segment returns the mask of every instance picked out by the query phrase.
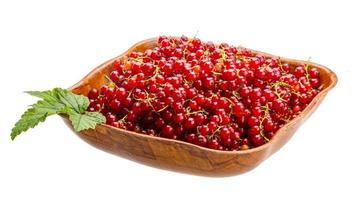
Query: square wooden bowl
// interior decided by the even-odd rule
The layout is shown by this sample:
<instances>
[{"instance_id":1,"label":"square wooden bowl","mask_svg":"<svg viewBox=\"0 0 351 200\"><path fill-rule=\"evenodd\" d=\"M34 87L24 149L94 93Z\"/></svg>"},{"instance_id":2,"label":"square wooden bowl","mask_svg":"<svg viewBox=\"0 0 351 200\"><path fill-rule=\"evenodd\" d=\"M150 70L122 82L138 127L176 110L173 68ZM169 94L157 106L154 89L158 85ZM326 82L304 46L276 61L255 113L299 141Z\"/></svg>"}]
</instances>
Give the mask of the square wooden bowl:
<instances>
[{"instance_id":1,"label":"square wooden bowl","mask_svg":"<svg viewBox=\"0 0 351 200\"><path fill-rule=\"evenodd\" d=\"M304 61L285 58L280 57L281 61L295 66L299 64L308 64L320 70L321 78L322 90L302 112L299 116L289 122L277 131L274 137L267 143L262 146L248 150L238 151L222 151L205 148L181 141L146 135L133 132L117 128L107 125L98 125L93 131L92 129L83 131L77 134L81 138L90 144L100 149L111 153L140 163L159 168L198 175L209 176L227 176L240 174L248 171L256 167L263 161L282 147L292 136L300 126L316 109L330 90L337 84L337 78L334 72L323 66L318 64ZM138 51L142 52L157 45L157 38L147 39L136 44L123 54L104 63L96 68L80 81L69 89L75 93L87 95L91 88L100 88L105 82L104 76L113 70L111 63L118 58L128 54L132 51ZM252 50L254 53L263 55L267 57L279 57L272 55ZM70 121L64 117L63 118L67 125L72 128Z\"/></svg>"}]
</instances>

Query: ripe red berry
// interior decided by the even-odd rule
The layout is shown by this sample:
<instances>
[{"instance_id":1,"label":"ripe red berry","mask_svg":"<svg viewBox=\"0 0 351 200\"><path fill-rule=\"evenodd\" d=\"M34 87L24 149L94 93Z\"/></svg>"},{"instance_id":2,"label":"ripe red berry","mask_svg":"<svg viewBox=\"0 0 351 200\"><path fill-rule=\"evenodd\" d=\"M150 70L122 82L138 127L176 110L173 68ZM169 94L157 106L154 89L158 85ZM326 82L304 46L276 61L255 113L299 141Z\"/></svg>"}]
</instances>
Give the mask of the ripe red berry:
<instances>
[{"instance_id":1,"label":"ripe red berry","mask_svg":"<svg viewBox=\"0 0 351 200\"><path fill-rule=\"evenodd\" d=\"M174 130L172 126L168 125L167 125L163 127L162 130L162 136L164 137L171 138L173 136L174 132Z\"/></svg>"},{"instance_id":2,"label":"ripe red berry","mask_svg":"<svg viewBox=\"0 0 351 200\"><path fill-rule=\"evenodd\" d=\"M299 66L295 68L294 75L298 78L302 77L303 75L304 77L305 72L304 67L300 66Z\"/></svg>"},{"instance_id":3,"label":"ripe red berry","mask_svg":"<svg viewBox=\"0 0 351 200\"><path fill-rule=\"evenodd\" d=\"M206 136L210 133L210 130L208 126L206 125L202 125L204 126L199 126L198 130L201 135Z\"/></svg>"},{"instance_id":4,"label":"ripe red berry","mask_svg":"<svg viewBox=\"0 0 351 200\"><path fill-rule=\"evenodd\" d=\"M88 94L88 98L91 99L97 99L99 95L99 91L96 89L94 88L90 90Z\"/></svg>"},{"instance_id":5,"label":"ripe red berry","mask_svg":"<svg viewBox=\"0 0 351 200\"><path fill-rule=\"evenodd\" d=\"M189 117L191 118L186 119L184 123L184 128L188 130L194 129L196 125L195 122L194 118L193 118Z\"/></svg>"},{"instance_id":6,"label":"ripe red berry","mask_svg":"<svg viewBox=\"0 0 351 200\"><path fill-rule=\"evenodd\" d=\"M207 138L206 137L202 135L198 135L195 139L195 144L200 146L205 147L207 146Z\"/></svg>"},{"instance_id":7,"label":"ripe red berry","mask_svg":"<svg viewBox=\"0 0 351 200\"><path fill-rule=\"evenodd\" d=\"M252 135L250 138L251 143L256 147L263 145L265 142L264 138L259 134L255 134L257 135Z\"/></svg>"},{"instance_id":8,"label":"ripe red berry","mask_svg":"<svg viewBox=\"0 0 351 200\"><path fill-rule=\"evenodd\" d=\"M183 113L177 113L174 117L174 122L178 123L182 123L183 122L185 118Z\"/></svg>"},{"instance_id":9,"label":"ripe red berry","mask_svg":"<svg viewBox=\"0 0 351 200\"><path fill-rule=\"evenodd\" d=\"M208 142L208 147L212 149L218 150L220 147L220 145L218 141L219 140L213 139Z\"/></svg>"},{"instance_id":10,"label":"ripe red berry","mask_svg":"<svg viewBox=\"0 0 351 200\"><path fill-rule=\"evenodd\" d=\"M118 112L121 108L122 107L121 102L116 99L113 99L110 103L110 107L114 112Z\"/></svg>"},{"instance_id":11,"label":"ripe red berry","mask_svg":"<svg viewBox=\"0 0 351 200\"><path fill-rule=\"evenodd\" d=\"M223 71L222 76L223 79L229 81L234 80L234 79L236 76L236 71L233 69L227 69Z\"/></svg>"}]
</instances>

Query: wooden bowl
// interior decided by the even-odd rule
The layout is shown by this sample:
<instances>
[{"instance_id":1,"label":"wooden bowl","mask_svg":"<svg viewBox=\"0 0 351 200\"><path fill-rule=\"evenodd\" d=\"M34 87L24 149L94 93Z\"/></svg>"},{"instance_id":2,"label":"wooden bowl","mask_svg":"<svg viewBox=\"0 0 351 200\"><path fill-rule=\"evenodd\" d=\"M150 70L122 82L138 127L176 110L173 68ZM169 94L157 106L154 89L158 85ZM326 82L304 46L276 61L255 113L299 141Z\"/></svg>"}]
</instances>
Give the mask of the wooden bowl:
<instances>
[{"instance_id":1,"label":"wooden bowl","mask_svg":"<svg viewBox=\"0 0 351 200\"><path fill-rule=\"evenodd\" d=\"M285 58L279 58L284 62L294 65L305 63L318 68L321 73L322 90L305 109L300 115L282 127L270 141L262 146L244 151L222 151L205 148L181 141L145 135L117 128L107 125L99 125L94 129L82 131L77 135L90 144L100 149L131 160L154 167L181 172L205 176L224 176L237 175L248 171L256 167L263 161L282 147L292 136L301 124L312 114L322 101L329 90L333 88L337 82L337 77L331 70L321 65L309 62ZM123 54L104 63L96 68L79 82L69 89L75 93L87 95L90 89L94 88L98 88L105 83L104 75L109 74L112 70L111 63L117 58L125 55L133 51L142 51L157 46L157 38L147 39L136 44ZM268 57L278 57L263 52L253 51L255 53L261 54ZM72 128L71 124L67 118L63 117L67 125Z\"/></svg>"}]
</instances>

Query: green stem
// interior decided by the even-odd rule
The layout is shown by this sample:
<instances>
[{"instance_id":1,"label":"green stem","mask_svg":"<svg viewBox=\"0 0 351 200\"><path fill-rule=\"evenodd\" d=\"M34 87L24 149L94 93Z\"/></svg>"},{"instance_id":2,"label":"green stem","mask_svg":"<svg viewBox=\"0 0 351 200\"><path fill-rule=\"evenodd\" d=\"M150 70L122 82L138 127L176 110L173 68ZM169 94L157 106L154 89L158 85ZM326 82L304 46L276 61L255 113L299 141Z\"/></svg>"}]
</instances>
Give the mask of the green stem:
<instances>
[{"instance_id":1,"label":"green stem","mask_svg":"<svg viewBox=\"0 0 351 200\"><path fill-rule=\"evenodd\" d=\"M112 81L108 75L105 75L104 77L108 82L108 86L114 88L118 88L118 86Z\"/></svg>"}]
</instances>

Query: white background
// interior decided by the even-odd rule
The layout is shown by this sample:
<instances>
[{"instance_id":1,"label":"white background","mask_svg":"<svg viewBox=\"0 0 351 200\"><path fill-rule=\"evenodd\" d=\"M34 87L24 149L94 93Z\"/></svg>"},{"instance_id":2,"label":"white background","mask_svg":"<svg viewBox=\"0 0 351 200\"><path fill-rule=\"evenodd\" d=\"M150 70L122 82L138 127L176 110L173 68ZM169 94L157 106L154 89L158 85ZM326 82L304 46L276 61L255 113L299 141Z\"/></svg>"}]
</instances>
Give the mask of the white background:
<instances>
[{"instance_id":1,"label":"white background","mask_svg":"<svg viewBox=\"0 0 351 200\"><path fill-rule=\"evenodd\" d=\"M350 57L351 34L350 30L351 8L346 1L287 2L279 1L184 1L103 1L34 1L0 0L0 7L0 156L0 199L153 199L305 199L350 199L351 171L350 91L351 85ZM336 72L339 78L339 82L336 88L332 90L316 112L296 133L289 143L253 171L239 176L224 178L210 178L181 174L147 167L100 151L83 142L68 129L59 117L51 117L44 123L20 136L13 142L9 139L10 129L25 109L37 100L21 92L28 90L45 90L56 86L68 87L75 83L99 64L121 53L138 41L160 35L195 35L198 30L200 39L231 43L291 58L304 59L311 57L313 61L327 66Z\"/></svg>"}]
</instances>

